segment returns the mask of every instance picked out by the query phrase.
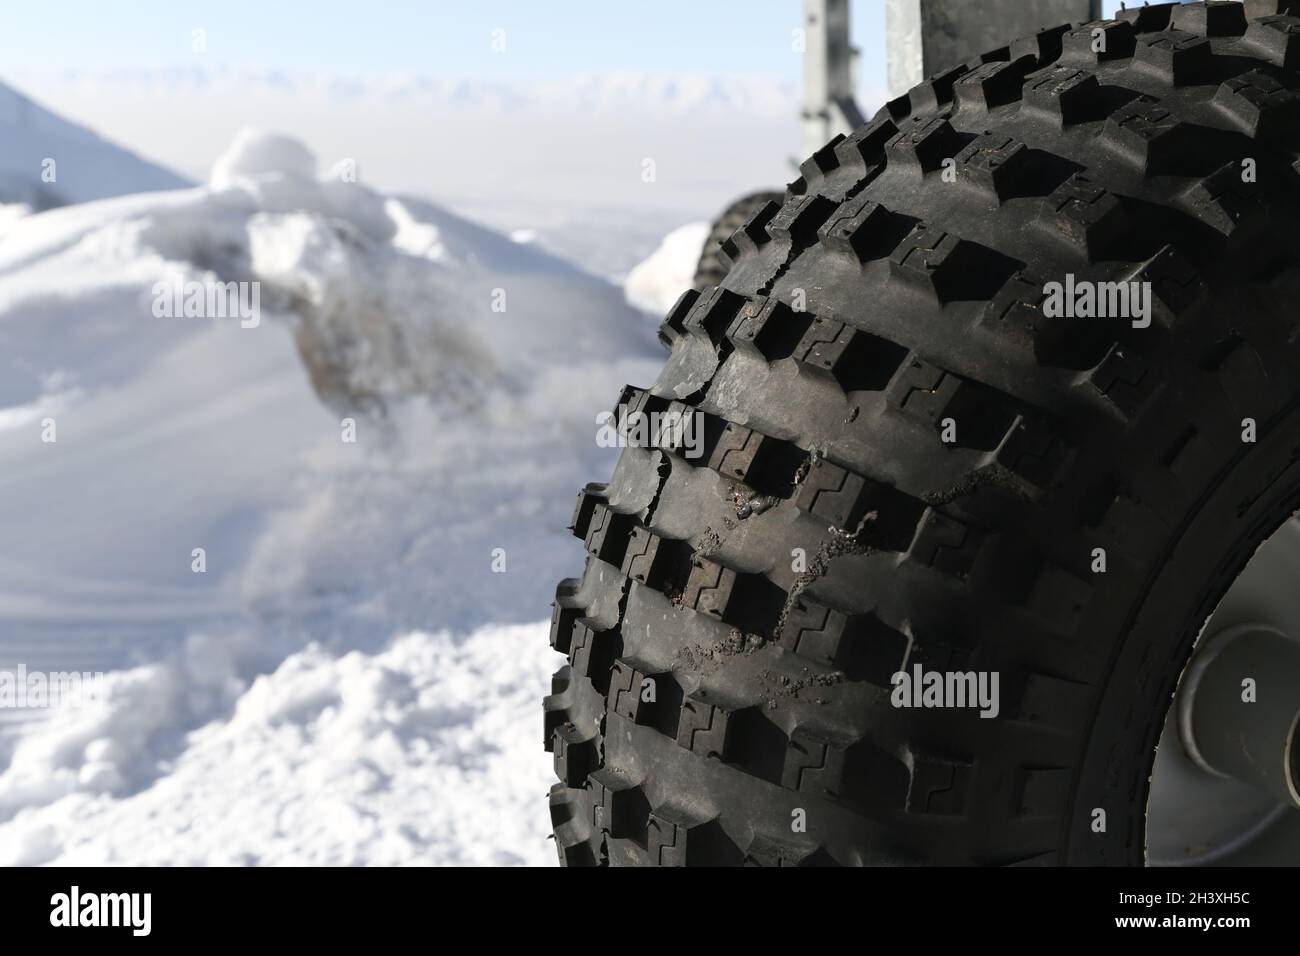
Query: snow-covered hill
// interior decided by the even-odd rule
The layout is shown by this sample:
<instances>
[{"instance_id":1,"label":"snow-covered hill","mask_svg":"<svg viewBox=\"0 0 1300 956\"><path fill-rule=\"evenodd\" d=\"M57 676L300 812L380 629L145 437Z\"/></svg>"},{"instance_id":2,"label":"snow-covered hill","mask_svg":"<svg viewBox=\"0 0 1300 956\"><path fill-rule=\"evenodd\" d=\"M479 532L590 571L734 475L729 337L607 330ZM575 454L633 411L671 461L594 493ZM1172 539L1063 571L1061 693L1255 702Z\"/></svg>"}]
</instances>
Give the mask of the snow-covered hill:
<instances>
[{"instance_id":1,"label":"snow-covered hill","mask_svg":"<svg viewBox=\"0 0 1300 956\"><path fill-rule=\"evenodd\" d=\"M103 861L546 861L545 760L533 715L552 663L542 627L501 627L544 618L554 580L578 568L580 551L565 530L573 491L590 476L609 472L611 451L595 446L595 418L625 382L651 381L659 363L651 324L624 305L620 290L536 249L482 229L425 202L376 193L351 179L347 165L322 172L300 144L251 132L238 138L205 186L87 203L20 218L0 236L0 668L109 672L110 699L102 706L19 721L30 713L0 711L0 862ZM258 312L228 318L185 316L189 292L244 282Z\"/></svg>"},{"instance_id":2,"label":"snow-covered hill","mask_svg":"<svg viewBox=\"0 0 1300 956\"><path fill-rule=\"evenodd\" d=\"M0 177L0 204L20 204L36 210L126 194L179 188L189 184L179 176L97 136L89 130L61 118L10 87L0 84Z\"/></svg>"}]
</instances>

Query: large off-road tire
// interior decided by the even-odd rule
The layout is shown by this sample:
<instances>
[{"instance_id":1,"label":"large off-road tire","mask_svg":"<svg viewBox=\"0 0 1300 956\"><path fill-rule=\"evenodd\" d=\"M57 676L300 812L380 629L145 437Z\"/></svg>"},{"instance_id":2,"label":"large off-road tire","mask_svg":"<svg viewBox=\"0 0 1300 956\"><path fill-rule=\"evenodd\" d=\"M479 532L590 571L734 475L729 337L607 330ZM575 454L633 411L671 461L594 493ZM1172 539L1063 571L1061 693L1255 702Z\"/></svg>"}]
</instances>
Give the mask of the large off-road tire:
<instances>
[{"instance_id":1,"label":"large off-road tire","mask_svg":"<svg viewBox=\"0 0 1300 956\"><path fill-rule=\"evenodd\" d=\"M693 409L706 424L702 458L673 447L627 447L610 482L582 491L572 525L590 552L584 576L559 585L551 640L568 658L546 703L545 735L560 779L549 802L562 861L591 864L1142 864L1148 773L1170 699L1204 620L1260 542L1300 505L1300 134L1300 17L1300 2L1140 6L1111 21L1044 31L923 84L808 160L781 205L767 204L725 246L734 263L720 287L685 294L664 323L673 351L657 383L619 398L622 413ZM893 707L891 676L919 665L929 671L997 672L1001 707L992 720L971 709ZM1151 283L1154 320L1144 329L1125 318L1048 318L1044 286L1066 278Z\"/></svg>"},{"instance_id":2,"label":"large off-road tire","mask_svg":"<svg viewBox=\"0 0 1300 956\"><path fill-rule=\"evenodd\" d=\"M728 206L713 223L708 236L702 249L692 287L698 291L720 284L727 273L729 264L722 252L722 245L760 210L770 202L780 202L783 197L780 192L759 192L744 196Z\"/></svg>"}]
</instances>

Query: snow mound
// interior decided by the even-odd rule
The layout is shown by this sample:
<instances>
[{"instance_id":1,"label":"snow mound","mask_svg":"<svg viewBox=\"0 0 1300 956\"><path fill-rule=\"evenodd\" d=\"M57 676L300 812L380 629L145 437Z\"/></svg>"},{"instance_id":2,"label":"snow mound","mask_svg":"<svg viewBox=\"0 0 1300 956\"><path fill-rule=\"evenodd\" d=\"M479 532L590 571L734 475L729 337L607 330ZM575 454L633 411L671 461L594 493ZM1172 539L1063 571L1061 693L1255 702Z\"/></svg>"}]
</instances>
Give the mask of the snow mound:
<instances>
[{"instance_id":1,"label":"snow mound","mask_svg":"<svg viewBox=\"0 0 1300 956\"><path fill-rule=\"evenodd\" d=\"M266 175L281 175L311 178L317 175L317 159L305 145L291 137L249 128L240 131L227 149L214 163L210 178L211 185L219 189L232 184L239 178Z\"/></svg>"},{"instance_id":2,"label":"snow mound","mask_svg":"<svg viewBox=\"0 0 1300 956\"><path fill-rule=\"evenodd\" d=\"M80 204L14 218L0 240L0 669L105 672L113 692L103 709L32 714L0 710L0 847L13 861L531 861L545 823L543 754L535 771L517 772L518 732L536 750L534 713L554 656L537 630L506 627L544 614L557 577L581 558L566 528L574 488L611 467L614 451L596 446L596 416L627 381L653 381L661 362L653 336L615 287L545 253L409 197L387 196L319 167L300 143L242 133L205 186ZM213 313L198 291L246 289L248 314ZM262 813L243 841L235 833L245 812Z\"/></svg>"},{"instance_id":3,"label":"snow mound","mask_svg":"<svg viewBox=\"0 0 1300 956\"><path fill-rule=\"evenodd\" d=\"M668 234L653 253L630 271L624 283L625 296L629 304L641 311L657 316L665 315L683 292L692 286L699 260L710 231L709 223L693 223L681 227Z\"/></svg>"},{"instance_id":4,"label":"snow mound","mask_svg":"<svg viewBox=\"0 0 1300 956\"><path fill-rule=\"evenodd\" d=\"M147 633L183 634L191 624L260 607L299 620L310 606L331 628L364 619L372 632L529 619L548 602L549 569L529 569L529 583L489 571L494 547L525 566L564 542L565 503L588 470L608 468L610 451L596 447L595 416L626 381L653 379L659 361L653 335L621 301L618 289L536 249L471 225L424 201L380 195L359 183L305 177L269 160L278 155L300 165L305 150L242 134L235 158L256 154L276 168L233 161L230 184L91 203L18 218L0 241L0 520L7 534L0 566L0 667L7 633L50 645L50 631L73 627L86 648L80 615L89 615L117 646ZM159 297L179 309L183 290L257 282L260 304L257 320L159 315ZM192 573L190 553L204 546L213 560L205 574ZM55 418L57 442L43 441L42 421ZM321 610L337 603L351 606L342 617Z\"/></svg>"},{"instance_id":5,"label":"snow mound","mask_svg":"<svg viewBox=\"0 0 1300 956\"><path fill-rule=\"evenodd\" d=\"M313 643L287 656L270 672L247 679L214 641L195 642L178 661L114 674L110 705L30 734L21 742L0 785L0 811L32 803L0 828L0 865L394 865L428 863L459 865L552 864L555 858L542 801L554 774L536 739L538 699L547 692L545 672L550 665L546 623L481 629L459 640L445 632L404 634L374 652L332 653ZM178 725L192 727L179 754L158 746L159 732ZM136 774L148 763L168 763L170 771L149 787Z\"/></svg>"}]
</instances>

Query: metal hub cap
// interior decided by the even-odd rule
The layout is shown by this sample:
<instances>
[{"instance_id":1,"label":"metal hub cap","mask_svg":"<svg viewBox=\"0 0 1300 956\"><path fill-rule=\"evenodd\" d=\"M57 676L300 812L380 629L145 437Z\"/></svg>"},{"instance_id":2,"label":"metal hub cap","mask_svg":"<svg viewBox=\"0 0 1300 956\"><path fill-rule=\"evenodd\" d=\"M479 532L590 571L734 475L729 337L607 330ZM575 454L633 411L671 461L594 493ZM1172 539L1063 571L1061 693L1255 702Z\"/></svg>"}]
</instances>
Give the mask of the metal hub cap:
<instances>
[{"instance_id":1,"label":"metal hub cap","mask_svg":"<svg viewBox=\"0 0 1300 956\"><path fill-rule=\"evenodd\" d=\"M1148 865L1247 865L1300 863L1300 644L1300 520L1290 519L1261 546L1204 626L1170 708L1156 752L1146 815L1146 852Z\"/></svg>"}]
</instances>

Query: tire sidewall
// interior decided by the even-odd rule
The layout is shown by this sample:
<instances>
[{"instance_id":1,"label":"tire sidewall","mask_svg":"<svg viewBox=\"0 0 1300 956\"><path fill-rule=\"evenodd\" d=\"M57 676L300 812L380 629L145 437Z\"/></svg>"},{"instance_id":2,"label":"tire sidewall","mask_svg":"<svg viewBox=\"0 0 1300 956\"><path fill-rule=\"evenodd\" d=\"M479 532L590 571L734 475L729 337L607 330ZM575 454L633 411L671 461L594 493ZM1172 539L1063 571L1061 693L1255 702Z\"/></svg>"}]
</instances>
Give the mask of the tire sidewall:
<instances>
[{"instance_id":1,"label":"tire sidewall","mask_svg":"<svg viewBox=\"0 0 1300 956\"><path fill-rule=\"evenodd\" d=\"M1145 865L1145 815L1156 746L1179 680L1205 622L1261 544L1300 507L1300 408L1294 403L1264 426L1257 444L1243 444L1170 545L1133 615L1115 656L1078 773L1063 862L1072 865ZM1104 833L1096 830L1096 809L1106 810Z\"/></svg>"}]
</instances>

